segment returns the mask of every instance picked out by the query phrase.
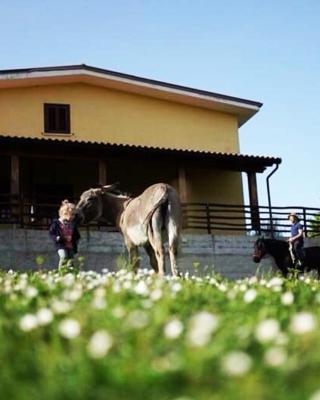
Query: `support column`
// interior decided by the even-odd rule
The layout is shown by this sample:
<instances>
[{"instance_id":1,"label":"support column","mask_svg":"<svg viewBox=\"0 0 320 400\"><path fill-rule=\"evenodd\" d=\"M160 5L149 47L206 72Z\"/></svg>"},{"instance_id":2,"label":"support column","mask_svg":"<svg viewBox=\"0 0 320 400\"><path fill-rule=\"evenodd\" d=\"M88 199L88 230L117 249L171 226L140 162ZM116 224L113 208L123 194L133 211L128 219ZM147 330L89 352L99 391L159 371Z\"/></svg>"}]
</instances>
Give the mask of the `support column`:
<instances>
[{"instance_id":1,"label":"support column","mask_svg":"<svg viewBox=\"0 0 320 400\"><path fill-rule=\"evenodd\" d=\"M16 195L20 193L19 164L19 156L17 155L11 155L11 173L10 192L11 194Z\"/></svg>"},{"instance_id":2,"label":"support column","mask_svg":"<svg viewBox=\"0 0 320 400\"><path fill-rule=\"evenodd\" d=\"M99 163L98 170L99 168L98 175L98 180L100 185L106 185L107 183L107 163L105 159L99 159Z\"/></svg>"},{"instance_id":3,"label":"support column","mask_svg":"<svg viewBox=\"0 0 320 400\"><path fill-rule=\"evenodd\" d=\"M257 188L256 173L254 172L247 172L248 181L249 197L250 206L251 214L251 219L252 229L259 232L261 228L260 223L259 209L258 196Z\"/></svg>"},{"instance_id":4,"label":"support column","mask_svg":"<svg viewBox=\"0 0 320 400\"><path fill-rule=\"evenodd\" d=\"M187 182L185 169L183 166L179 166L178 171L178 177L179 193L180 199L182 203L188 202L187 201Z\"/></svg>"},{"instance_id":5,"label":"support column","mask_svg":"<svg viewBox=\"0 0 320 400\"><path fill-rule=\"evenodd\" d=\"M11 157L11 165L10 188L10 193L11 197L9 200L9 207L8 211L10 216L10 219L14 222L20 222L21 226L23 226L23 209L22 204L20 201L20 178L19 169L20 171L19 162L19 156L14 154Z\"/></svg>"}]
</instances>

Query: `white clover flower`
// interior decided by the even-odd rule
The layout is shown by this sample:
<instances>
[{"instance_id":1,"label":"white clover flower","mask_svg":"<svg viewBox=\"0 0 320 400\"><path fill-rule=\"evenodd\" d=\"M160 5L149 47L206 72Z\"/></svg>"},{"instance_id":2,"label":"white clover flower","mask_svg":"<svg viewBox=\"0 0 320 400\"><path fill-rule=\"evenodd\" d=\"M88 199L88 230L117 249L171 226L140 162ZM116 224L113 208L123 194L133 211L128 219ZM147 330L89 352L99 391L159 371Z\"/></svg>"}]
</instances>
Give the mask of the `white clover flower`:
<instances>
[{"instance_id":1,"label":"white clover flower","mask_svg":"<svg viewBox=\"0 0 320 400\"><path fill-rule=\"evenodd\" d=\"M181 334L184 328L184 327L181 321L177 319L173 319L166 324L164 328L164 334L167 339L174 339L178 338Z\"/></svg>"},{"instance_id":2,"label":"white clover flower","mask_svg":"<svg viewBox=\"0 0 320 400\"><path fill-rule=\"evenodd\" d=\"M38 323L38 324L42 326L47 325L52 322L53 318L53 314L50 308L42 308L40 309L39 309L36 315Z\"/></svg>"},{"instance_id":3,"label":"white clover flower","mask_svg":"<svg viewBox=\"0 0 320 400\"><path fill-rule=\"evenodd\" d=\"M280 332L280 328L279 323L277 320L273 319L268 319L261 321L257 326L255 330L255 336L257 340L263 343L264 342L268 342L276 339L278 335Z\"/></svg>"},{"instance_id":4,"label":"white clover flower","mask_svg":"<svg viewBox=\"0 0 320 400\"><path fill-rule=\"evenodd\" d=\"M134 292L139 295L144 296L145 296L149 295L149 291L148 287L144 281L140 280L136 286L134 288Z\"/></svg>"},{"instance_id":5,"label":"white clover flower","mask_svg":"<svg viewBox=\"0 0 320 400\"><path fill-rule=\"evenodd\" d=\"M320 400L320 389L319 389L313 393L309 399L310 400Z\"/></svg>"},{"instance_id":6,"label":"white clover flower","mask_svg":"<svg viewBox=\"0 0 320 400\"><path fill-rule=\"evenodd\" d=\"M61 301L57 299L54 299L52 302L51 307L54 313L59 314L64 314L68 313L71 309L72 308L70 304L71 303L69 303L65 301Z\"/></svg>"},{"instance_id":7,"label":"white clover flower","mask_svg":"<svg viewBox=\"0 0 320 400\"><path fill-rule=\"evenodd\" d=\"M112 288L113 293L120 293L122 289L121 283L119 281L115 281Z\"/></svg>"},{"instance_id":8,"label":"white clover flower","mask_svg":"<svg viewBox=\"0 0 320 400\"><path fill-rule=\"evenodd\" d=\"M290 329L294 334L301 335L311 332L316 328L317 323L316 319L314 315L308 312L300 312L296 314L295 314L292 319L290 325Z\"/></svg>"},{"instance_id":9,"label":"white clover flower","mask_svg":"<svg viewBox=\"0 0 320 400\"><path fill-rule=\"evenodd\" d=\"M136 329L141 329L145 327L148 324L149 318L146 312L144 311L139 310L135 310L131 312L130 312L128 316L127 317L126 322L129 327Z\"/></svg>"},{"instance_id":10,"label":"white clover flower","mask_svg":"<svg viewBox=\"0 0 320 400\"><path fill-rule=\"evenodd\" d=\"M281 303L284 305L291 305L294 301L294 296L292 292L286 292L282 294L281 299Z\"/></svg>"},{"instance_id":11,"label":"white clover flower","mask_svg":"<svg viewBox=\"0 0 320 400\"><path fill-rule=\"evenodd\" d=\"M236 351L228 353L223 359L222 362L222 368L225 373L231 376L241 376L246 374L250 369L252 365L252 360L250 356L246 353L241 351Z\"/></svg>"},{"instance_id":12,"label":"white clover flower","mask_svg":"<svg viewBox=\"0 0 320 400\"><path fill-rule=\"evenodd\" d=\"M237 294L236 290L233 288L234 289L230 289L227 293L227 298L230 300L234 300L236 298Z\"/></svg>"},{"instance_id":13,"label":"white clover flower","mask_svg":"<svg viewBox=\"0 0 320 400\"><path fill-rule=\"evenodd\" d=\"M213 332L216 331L219 324L218 319L215 315L205 311L203 311L196 314L190 319L189 324L189 328L187 334L187 339L188 343L192 346L199 347L206 345L209 341Z\"/></svg>"},{"instance_id":14,"label":"white clover flower","mask_svg":"<svg viewBox=\"0 0 320 400\"><path fill-rule=\"evenodd\" d=\"M98 297L101 298L105 297L106 293L106 292L105 288L101 287L97 288L94 292L94 297Z\"/></svg>"},{"instance_id":15,"label":"white clover flower","mask_svg":"<svg viewBox=\"0 0 320 400\"><path fill-rule=\"evenodd\" d=\"M179 292L182 288L182 286L180 282L175 282L171 287L172 291L175 293Z\"/></svg>"},{"instance_id":16,"label":"white clover flower","mask_svg":"<svg viewBox=\"0 0 320 400\"><path fill-rule=\"evenodd\" d=\"M120 319L124 317L126 313L125 309L124 308L120 306L116 306L112 311L113 316Z\"/></svg>"},{"instance_id":17,"label":"white clover flower","mask_svg":"<svg viewBox=\"0 0 320 400\"><path fill-rule=\"evenodd\" d=\"M283 348L278 346L273 346L275 347L271 347L265 352L264 359L265 363L273 367L277 367L283 365L287 358L287 354Z\"/></svg>"},{"instance_id":18,"label":"white clover flower","mask_svg":"<svg viewBox=\"0 0 320 400\"><path fill-rule=\"evenodd\" d=\"M251 284L254 284L258 282L258 278L255 276L251 276L253 277L250 277L248 281L250 285Z\"/></svg>"},{"instance_id":19,"label":"white clover flower","mask_svg":"<svg viewBox=\"0 0 320 400\"><path fill-rule=\"evenodd\" d=\"M82 290L76 289L72 289L74 290L66 290L63 294L64 299L71 302L75 302L81 298L82 294Z\"/></svg>"},{"instance_id":20,"label":"white clover flower","mask_svg":"<svg viewBox=\"0 0 320 400\"><path fill-rule=\"evenodd\" d=\"M58 327L59 332L64 338L69 339L73 339L80 335L81 329L79 322L73 319L66 319L61 321Z\"/></svg>"},{"instance_id":21,"label":"white clover flower","mask_svg":"<svg viewBox=\"0 0 320 400\"><path fill-rule=\"evenodd\" d=\"M32 314L26 314L20 319L19 326L22 331L28 332L38 327L38 320L36 316Z\"/></svg>"},{"instance_id":22,"label":"white clover flower","mask_svg":"<svg viewBox=\"0 0 320 400\"><path fill-rule=\"evenodd\" d=\"M225 284L221 283L222 284L218 285L218 289L222 292L226 292L227 290L227 286Z\"/></svg>"},{"instance_id":23,"label":"white clover flower","mask_svg":"<svg viewBox=\"0 0 320 400\"><path fill-rule=\"evenodd\" d=\"M267 287L272 288L277 287L281 287L283 283L283 279L279 277L274 277L267 283Z\"/></svg>"},{"instance_id":24,"label":"white clover flower","mask_svg":"<svg viewBox=\"0 0 320 400\"><path fill-rule=\"evenodd\" d=\"M131 289L132 287L132 282L129 280L127 280L123 282L123 288L127 290Z\"/></svg>"},{"instance_id":25,"label":"white clover flower","mask_svg":"<svg viewBox=\"0 0 320 400\"><path fill-rule=\"evenodd\" d=\"M152 308L153 304L151 300L148 298L141 301L141 306L146 309L148 309Z\"/></svg>"},{"instance_id":26,"label":"white clover flower","mask_svg":"<svg viewBox=\"0 0 320 400\"><path fill-rule=\"evenodd\" d=\"M65 275L62 280L62 284L66 287L70 287L74 284L75 278L73 274L71 273L69 273Z\"/></svg>"},{"instance_id":27,"label":"white clover flower","mask_svg":"<svg viewBox=\"0 0 320 400\"><path fill-rule=\"evenodd\" d=\"M254 289L250 289L246 291L243 297L243 298L246 303L250 303L254 301L257 296L257 291Z\"/></svg>"},{"instance_id":28,"label":"white clover flower","mask_svg":"<svg viewBox=\"0 0 320 400\"><path fill-rule=\"evenodd\" d=\"M239 291L244 292L247 290L247 285L246 284L242 284L240 285L239 286Z\"/></svg>"},{"instance_id":29,"label":"white clover flower","mask_svg":"<svg viewBox=\"0 0 320 400\"><path fill-rule=\"evenodd\" d=\"M157 301L161 299L163 294L162 290L159 288L157 288L153 290L150 294L150 299L153 301Z\"/></svg>"},{"instance_id":30,"label":"white clover flower","mask_svg":"<svg viewBox=\"0 0 320 400\"><path fill-rule=\"evenodd\" d=\"M87 346L87 351L90 357L97 359L102 358L108 353L111 348L113 344L113 339L111 335L105 330L97 330L91 337Z\"/></svg>"},{"instance_id":31,"label":"white clover flower","mask_svg":"<svg viewBox=\"0 0 320 400\"><path fill-rule=\"evenodd\" d=\"M26 286L24 293L26 297L31 299L32 298L36 297L38 295L38 291L35 287L29 286L27 288Z\"/></svg>"},{"instance_id":32,"label":"white clover flower","mask_svg":"<svg viewBox=\"0 0 320 400\"><path fill-rule=\"evenodd\" d=\"M99 297L95 296L92 300L91 305L91 307L98 310L102 310L106 308L107 303L106 301L103 297Z\"/></svg>"}]
</instances>

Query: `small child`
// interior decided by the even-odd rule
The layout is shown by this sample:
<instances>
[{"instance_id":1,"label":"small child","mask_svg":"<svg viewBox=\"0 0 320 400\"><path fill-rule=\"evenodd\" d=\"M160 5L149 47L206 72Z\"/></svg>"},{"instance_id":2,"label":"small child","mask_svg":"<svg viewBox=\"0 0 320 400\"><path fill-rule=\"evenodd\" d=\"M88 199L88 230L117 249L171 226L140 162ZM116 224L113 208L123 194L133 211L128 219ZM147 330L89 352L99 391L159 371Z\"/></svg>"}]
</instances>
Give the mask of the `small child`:
<instances>
[{"instance_id":1,"label":"small child","mask_svg":"<svg viewBox=\"0 0 320 400\"><path fill-rule=\"evenodd\" d=\"M77 248L78 242L80 238L80 234L76 225L74 221L74 215L75 205L67 200L63 200L60 207L59 212L59 219L55 219L50 226L49 230L49 234L54 243L59 256L59 271L63 266L67 265L73 266L73 257L77 252Z\"/></svg>"}]
</instances>

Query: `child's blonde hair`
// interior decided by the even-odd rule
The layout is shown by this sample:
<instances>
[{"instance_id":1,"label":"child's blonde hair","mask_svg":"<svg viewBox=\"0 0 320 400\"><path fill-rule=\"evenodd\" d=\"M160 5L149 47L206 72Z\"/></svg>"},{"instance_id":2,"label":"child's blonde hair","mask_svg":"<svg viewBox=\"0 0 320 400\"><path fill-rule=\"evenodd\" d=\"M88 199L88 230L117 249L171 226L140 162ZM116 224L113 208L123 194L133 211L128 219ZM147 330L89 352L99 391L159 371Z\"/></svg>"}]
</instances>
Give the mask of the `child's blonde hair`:
<instances>
[{"instance_id":1,"label":"child's blonde hair","mask_svg":"<svg viewBox=\"0 0 320 400\"><path fill-rule=\"evenodd\" d=\"M70 212L72 215L75 209L75 204L70 202L66 199L64 200L63 200L59 209L59 217L63 217L61 216L66 212Z\"/></svg>"}]
</instances>

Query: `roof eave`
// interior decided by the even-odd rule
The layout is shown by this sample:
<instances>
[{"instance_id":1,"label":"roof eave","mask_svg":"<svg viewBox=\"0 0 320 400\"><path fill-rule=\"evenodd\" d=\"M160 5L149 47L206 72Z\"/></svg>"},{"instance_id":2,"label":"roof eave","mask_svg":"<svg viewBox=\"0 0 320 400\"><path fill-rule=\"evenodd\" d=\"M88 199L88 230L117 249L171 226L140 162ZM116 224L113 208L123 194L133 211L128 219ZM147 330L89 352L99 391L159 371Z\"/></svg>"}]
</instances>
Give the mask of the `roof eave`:
<instances>
[{"instance_id":1,"label":"roof eave","mask_svg":"<svg viewBox=\"0 0 320 400\"><path fill-rule=\"evenodd\" d=\"M6 70L0 71L0 87L30 86L37 84L49 84L69 82L72 81L89 83L107 87L112 89L119 90L182 103L236 115L238 120L238 126L241 126L257 113L261 107L262 103L239 98L173 84L116 72L93 67L83 64L79 65L22 69Z\"/></svg>"}]
</instances>

